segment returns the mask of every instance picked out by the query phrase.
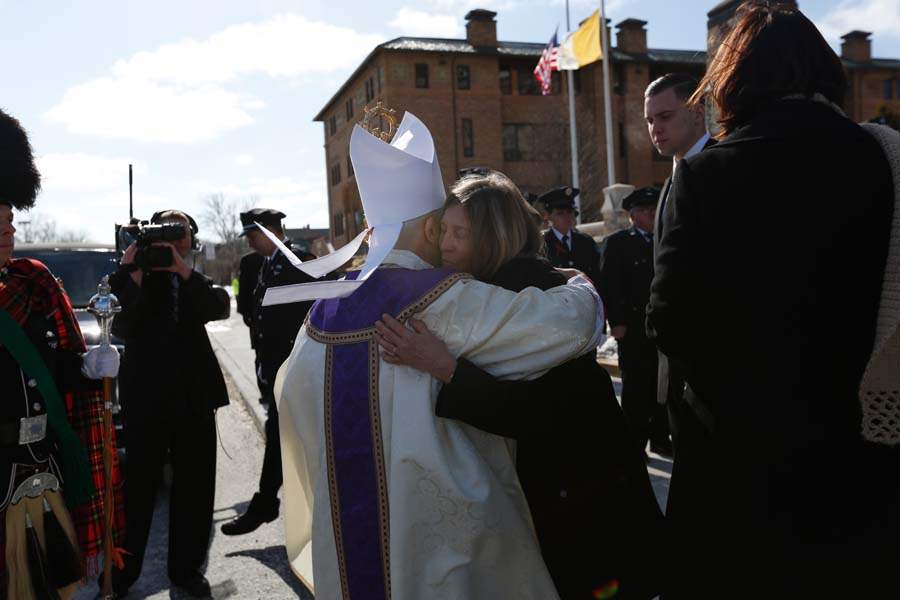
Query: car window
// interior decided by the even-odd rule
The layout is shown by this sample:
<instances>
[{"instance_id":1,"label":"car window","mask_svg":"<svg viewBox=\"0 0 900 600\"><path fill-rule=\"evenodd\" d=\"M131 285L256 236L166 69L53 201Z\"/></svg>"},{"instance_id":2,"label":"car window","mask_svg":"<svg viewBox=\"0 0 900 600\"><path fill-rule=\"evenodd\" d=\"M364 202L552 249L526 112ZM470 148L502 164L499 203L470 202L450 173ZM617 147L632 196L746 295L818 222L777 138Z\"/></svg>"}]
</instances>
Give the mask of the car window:
<instances>
[{"instance_id":1,"label":"car window","mask_svg":"<svg viewBox=\"0 0 900 600\"><path fill-rule=\"evenodd\" d=\"M117 266L117 254L113 251L81 250L35 250L23 249L14 251L14 256L34 258L44 263L55 277L61 280L62 284L74 307L85 307L93 295L97 293L97 287L102 277L115 271Z\"/></svg>"}]
</instances>

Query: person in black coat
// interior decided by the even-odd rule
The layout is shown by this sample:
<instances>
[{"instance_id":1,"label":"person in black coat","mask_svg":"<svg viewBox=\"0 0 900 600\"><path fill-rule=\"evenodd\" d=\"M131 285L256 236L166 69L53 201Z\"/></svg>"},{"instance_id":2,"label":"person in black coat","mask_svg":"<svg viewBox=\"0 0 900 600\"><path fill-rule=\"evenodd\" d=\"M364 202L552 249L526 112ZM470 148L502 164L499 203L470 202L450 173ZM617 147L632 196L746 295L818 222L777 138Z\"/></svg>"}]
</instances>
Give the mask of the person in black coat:
<instances>
[{"instance_id":1,"label":"person in black coat","mask_svg":"<svg viewBox=\"0 0 900 600\"><path fill-rule=\"evenodd\" d=\"M257 382L260 393L260 402L264 401L263 394L264 386L258 376L259 362L256 356L256 336L253 330L253 319L256 312L256 307L254 293L259 280L260 272L265 262L265 258L257 252L250 252L241 257L239 268L239 277L238 294L236 300L236 310L242 317L244 323L248 328L251 348L254 352L254 358L257 375Z\"/></svg>"},{"instance_id":2,"label":"person in black coat","mask_svg":"<svg viewBox=\"0 0 900 600\"><path fill-rule=\"evenodd\" d=\"M649 439L652 452L671 457L671 443L669 439L668 418L664 405L658 402L657 391L658 359L656 347L646 336L644 324L645 314L653 272L653 227L659 191L656 187L639 188L623 200L623 208L628 211L633 224L630 228L613 233L603 241L598 282L598 288L603 299L611 334L616 338L622 382L622 407L635 435L636 442L643 453Z\"/></svg>"},{"instance_id":3,"label":"person in black coat","mask_svg":"<svg viewBox=\"0 0 900 600\"><path fill-rule=\"evenodd\" d=\"M185 238L165 244L172 248L173 266L144 271L135 264L135 244L125 250L119 270L109 277L111 288L123 307L115 317L112 332L126 342L119 375L119 386L124 408L127 454L125 477L126 538L123 569L113 569L114 590L121 597L140 576L153 513L156 493L167 457L172 461L173 477L169 511L169 539L168 572L171 581L196 597L208 595L210 586L201 572L207 556L215 492L216 454L215 410L229 403L225 382L204 325L227 312L227 297L214 292L211 280L191 268L187 263L197 231L194 221L181 211L165 211L154 215L154 223L181 223L188 229Z\"/></svg>"},{"instance_id":4,"label":"person in black coat","mask_svg":"<svg viewBox=\"0 0 900 600\"><path fill-rule=\"evenodd\" d=\"M544 233L545 253L551 264L556 267L578 269L596 283L598 274L599 251L593 238L575 229L578 213L574 203L579 189L567 186L548 191L539 197L537 201L545 206L551 227Z\"/></svg>"},{"instance_id":5,"label":"person in black coat","mask_svg":"<svg viewBox=\"0 0 900 600\"><path fill-rule=\"evenodd\" d=\"M736 27L725 41L698 90L710 90L724 135L719 143L678 166L666 207L647 319L648 332L662 352L683 362L687 370L687 404L678 416L680 428L667 511L675 543L669 590L662 598L852 598L900 598L900 449L863 442L858 387L872 348L888 245L894 192L889 167L877 142L840 111L847 85L842 64L812 23L797 10L751 4L741 9Z\"/></svg>"},{"instance_id":6,"label":"person in black coat","mask_svg":"<svg viewBox=\"0 0 900 600\"><path fill-rule=\"evenodd\" d=\"M592 352L558 366L536 380L524 382L499 381L462 357L457 360L423 324L413 319L413 331L387 316L375 326L385 362L410 365L449 381L440 390L435 409L437 416L455 419L493 434L516 439L516 469L531 511L544 560L563 600L602 597L649 600L659 593L662 570L645 556L648 547L662 548L662 515L654 496L645 467L617 401L609 374L598 365ZM536 256L540 238L536 225L539 216L534 212L533 235L536 244L505 261L483 280L516 292L531 286L547 289L564 284L567 279L544 259ZM474 218L484 215L475 204L498 202L498 197L479 190L471 195L457 187L453 194ZM483 273L483 267L470 251L468 262L446 238L441 248L445 263ZM504 256L493 241L461 237L469 248L492 248L489 252L478 252L478 256ZM507 216L517 211L503 210Z\"/></svg>"},{"instance_id":7,"label":"person in black coat","mask_svg":"<svg viewBox=\"0 0 900 600\"><path fill-rule=\"evenodd\" d=\"M291 241L285 239L281 221L286 214L272 209L257 208L241 214L240 218L244 227L242 234L248 236L248 243L263 260L252 301L253 310L250 328L256 354L257 376L262 395L262 403L267 404L266 445L258 489L244 513L222 525L221 530L227 535L240 535L254 531L261 525L277 518L280 504L278 494L283 482L277 407L274 395L274 385L277 372L293 348L295 338L313 302L285 304L263 307L265 291L271 287L311 282L315 280L290 264L288 258L260 228L264 227L274 236L283 242L287 249L293 251ZM315 257L298 249L301 261Z\"/></svg>"},{"instance_id":8,"label":"person in black coat","mask_svg":"<svg viewBox=\"0 0 900 600\"><path fill-rule=\"evenodd\" d=\"M679 161L693 156L716 142L707 132L705 107L701 105L687 106L687 102L699 83L693 75L675 72L663 75L649 84L645 91L644 114L650 139L660 155L673 157L673 173ZM677 445L677 429L671 414L683 402L685 383L683 366L659 351L658 363L657 399L659 403L666 405L669 415L669 423L673 441ZM671 176L664 181L657 206L654 234L654 250L663 234L661 218L671 186Z\"/></svg>"}]
</instances>

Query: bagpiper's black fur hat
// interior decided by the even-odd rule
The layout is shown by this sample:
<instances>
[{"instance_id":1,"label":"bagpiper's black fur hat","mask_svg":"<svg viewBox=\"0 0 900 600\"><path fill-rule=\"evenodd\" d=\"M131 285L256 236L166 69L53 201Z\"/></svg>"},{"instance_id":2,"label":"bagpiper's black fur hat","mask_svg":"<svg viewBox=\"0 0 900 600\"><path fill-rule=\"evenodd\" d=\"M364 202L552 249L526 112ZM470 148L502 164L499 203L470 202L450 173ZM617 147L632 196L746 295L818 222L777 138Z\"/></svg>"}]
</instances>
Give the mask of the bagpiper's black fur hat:
<instances>
[{"instance_id":1,"label":"bagpiper's black fur hat","mask_svg":"<svg viewBox=\"0 0 900 600\"><path fill-rule=\"evenodd\" d=\"M35 165L33 153L27 134L17 119L0 110L0 204L6 204L17 210L27 210L33 206L41 186L39 173Z\"/></svg>"}]
</instances>

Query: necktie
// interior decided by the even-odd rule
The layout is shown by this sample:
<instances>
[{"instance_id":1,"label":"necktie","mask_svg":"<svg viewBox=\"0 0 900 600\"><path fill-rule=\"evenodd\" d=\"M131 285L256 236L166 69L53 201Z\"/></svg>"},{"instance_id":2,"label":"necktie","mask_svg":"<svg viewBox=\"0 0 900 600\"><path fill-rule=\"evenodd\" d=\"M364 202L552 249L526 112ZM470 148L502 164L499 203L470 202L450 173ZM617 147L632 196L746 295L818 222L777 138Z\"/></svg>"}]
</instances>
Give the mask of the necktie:
<instances>
[{"instance_id":1,"label":"necktie","mask_svg":"<svg viewBox=\"0 0 900 600\"><path fill-rule=\"evenodd\" d=\"M568 235L564 235L562 238L562 242L564 246L568 249L570 249L570 247L568 241L569 240Z\"/></svg>"}]
</instances>

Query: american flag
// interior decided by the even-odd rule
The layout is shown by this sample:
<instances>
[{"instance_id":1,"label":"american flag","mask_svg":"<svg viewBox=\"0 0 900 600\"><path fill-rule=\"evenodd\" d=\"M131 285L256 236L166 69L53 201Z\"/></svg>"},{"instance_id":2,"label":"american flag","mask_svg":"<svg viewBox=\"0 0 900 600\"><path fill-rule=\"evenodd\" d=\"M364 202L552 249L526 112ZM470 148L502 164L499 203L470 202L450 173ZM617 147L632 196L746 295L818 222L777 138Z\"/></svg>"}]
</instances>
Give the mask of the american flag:
<instances>
[{"instance_id":1,"label":"american flag","mask_svg":"<svg viewBox=\"0 0 900 600\"><path fill-rule=\"evenodd\" d=\"M559 45L557 39L557 33L556 31L543 51L540 59L534 70L535 77L541 86L542 96L551 94L552 72L558 70L558 55Z\"/></svg>"}]
</instances>

